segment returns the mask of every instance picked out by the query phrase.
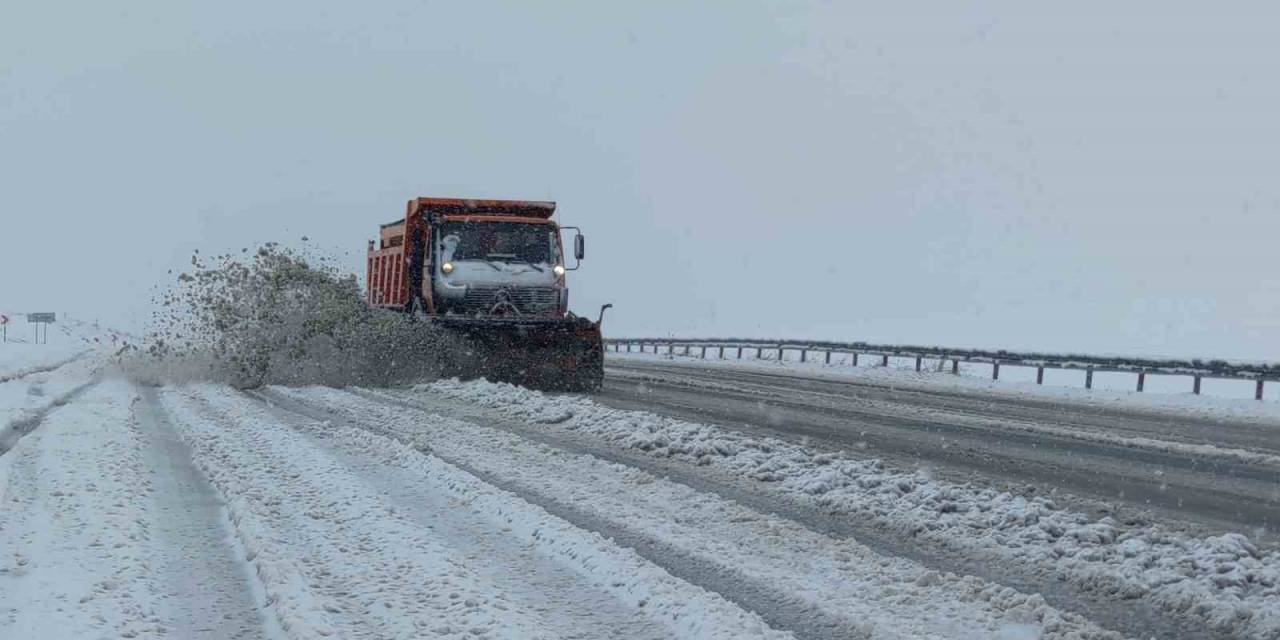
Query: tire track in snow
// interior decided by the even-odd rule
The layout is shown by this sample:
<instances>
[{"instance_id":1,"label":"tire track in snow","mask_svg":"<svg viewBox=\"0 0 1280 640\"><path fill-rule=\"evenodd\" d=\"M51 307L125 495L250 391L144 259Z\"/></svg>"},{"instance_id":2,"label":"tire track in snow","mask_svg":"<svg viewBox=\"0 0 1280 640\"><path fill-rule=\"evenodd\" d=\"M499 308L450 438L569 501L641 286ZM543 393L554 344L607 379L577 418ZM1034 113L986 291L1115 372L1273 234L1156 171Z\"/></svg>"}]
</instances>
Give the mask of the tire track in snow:
<instances>
[{"instance_id":1,"label":"tire track in snow","mask_svg":"<svg viewBox=\"0 0 1280 640\"><path fill-rule=\"evenodd\" d=\"M367 482L293 428L283 425L262 405L226 387L199 385L163 394L162 402L194 450L197 462L228 501L236 527L268 589L272 604L290 634L306 636L337 634L343 638L472 634L484 637L523 638L556 638L547 620L555 611L525 609L475 569L486 559L464 557L400 511ZM501 495L429 457L402 446L401 452L445 475L439 482L468 485L476 503L525 514L513 519L512 527L532 527L527 534L552 548L568 537L574 540L564 552L608 576L612 573L598 561L612 559L615 581L606 585L632 594L664 617L672 637L780 637L756 617L666 575L626 561L616 548L597 537L582 541L583 532L527 512L527 505ZM544 525L554 536L542 536Z\"/></svg>"},{"instance_id":2,"label":"tire track in snow","mask_svg":"<svg viewBox=\"0 0 1280 640\"><path fill-rule=\"evenodd\" d=\"M428 469L409 464L387 448L387 443L353 438L303 415L275 406L269 410L367 482L393 504L398 514L412 519L442 539L457 553L474 561L477 572L527 609L554 612L545 619L553 633L564 638L603 638L656 639L669 637L670 631L644 616L644 608L628 606L595 583L597 577L579 575L559 560L514 534L508 522L494 523L472 507L473 497L439 486L439 481ZM425 455L413 449L410 455ZM260 401L262 396L249 394Z\"/></svg>"},{"instance_id":3,"label":"tire track in snow","mask_svg":"<svg viewBox=\"0 0 1280 640\"><path fill-rule=\"evenodd\" d=\"M192 451L197 464L227 502L234 528L265 588L271 609L290 638L371 638L461 634L473 629L483 636L538 637L538 622L494 608L485 591L467 572L448 559L439 546L412 531L358 480L337 467L332 459L302 442L300 436L257 414L225 402L214 404L221 388L204 386L163 391L161 402Z\"/></svg>"},{"instance_id":4,"label":"tire track in snow","mask_svg":"<svg viewBox=\"0 0 1280 640\"><path fill-rule=\"evenodd\" d=\"M261 615L266 603L262 588L251 575L242 551L234 540L222 501L208 481L194 465L190 449L170 423L168 417L160 406L156 388L142 387L134 411L149 478L144 479L153 490L152 501L157 518L152 528L153 541L157 543L152 565L165 587L163 591L172 631L180 638L195 640L277 638L283 635L274 619Z\"/></svg>"}]
</instances>

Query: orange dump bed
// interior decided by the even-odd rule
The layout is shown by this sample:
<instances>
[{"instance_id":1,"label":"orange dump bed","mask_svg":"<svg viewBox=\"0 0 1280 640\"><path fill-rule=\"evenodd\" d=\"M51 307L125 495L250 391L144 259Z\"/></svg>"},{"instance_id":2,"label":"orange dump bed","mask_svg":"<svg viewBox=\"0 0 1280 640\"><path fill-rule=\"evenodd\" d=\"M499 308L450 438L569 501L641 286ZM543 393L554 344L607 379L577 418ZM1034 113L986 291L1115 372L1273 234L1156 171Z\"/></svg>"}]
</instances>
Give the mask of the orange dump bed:
<instances>
[{"instance_id":1,"label":"orange dump bed","mask_svg":"<svg viewBox=\"0 0 1280 640\"><path fill-rule=\"evenodd\" d=\"M369 241L366 289L369 303L376 306L404 306L408 301L408 285L405 272L405 224L402 220L381 226L379 241Z\"/></svg>"}]
</instances>

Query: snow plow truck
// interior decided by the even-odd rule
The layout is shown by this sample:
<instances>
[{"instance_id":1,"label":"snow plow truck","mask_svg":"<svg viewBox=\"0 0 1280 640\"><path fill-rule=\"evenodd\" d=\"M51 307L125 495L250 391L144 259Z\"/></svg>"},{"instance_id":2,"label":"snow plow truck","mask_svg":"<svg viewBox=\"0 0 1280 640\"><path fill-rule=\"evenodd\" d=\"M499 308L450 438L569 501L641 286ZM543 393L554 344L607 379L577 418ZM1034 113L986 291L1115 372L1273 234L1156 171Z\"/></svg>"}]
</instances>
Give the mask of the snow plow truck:
<instances>
[{"instance_id":1,"label":"snow plow truck","mask_svg":"<svg viewBox=\"0 0 1280 640\"><path fill-rule=\"evenodd\" d=\"M407 202L405 218L381 225L378 240L368 241L366 294L369 305L411 314L442 339L430 354L441 375L509 382L545 390L595 391L603 384L603 345L601 327L606 304L595 322L569 312L566 273L579 268L585 252L585 239L577 227L561 227L552 219L557 206L554 202L417 197ZM573 230L573 266L567 266L562 232Z\"/></svg>"}]
</instances>

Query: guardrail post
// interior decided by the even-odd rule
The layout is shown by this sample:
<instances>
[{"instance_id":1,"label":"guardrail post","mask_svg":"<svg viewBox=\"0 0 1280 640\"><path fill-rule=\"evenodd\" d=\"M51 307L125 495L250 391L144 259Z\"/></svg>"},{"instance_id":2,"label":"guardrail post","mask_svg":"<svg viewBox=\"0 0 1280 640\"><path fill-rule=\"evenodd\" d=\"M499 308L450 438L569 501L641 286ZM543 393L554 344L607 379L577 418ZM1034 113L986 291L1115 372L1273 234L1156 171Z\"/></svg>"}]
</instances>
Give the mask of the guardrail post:
<instances>
[{"instance_id":1,"label":"guardrail post","mask_svg":"<svg viewBox=\"0 0 1280 640\"><path fill-rule=\"evenodd\" d=\"M888 367L889 363L889 355L885 354L882 357L882 366L884 367Z\"/></svg>"},{"instance_id":2,"label":"guardrail post","mask_svg":"<svg viewBox=\"0 0 1280 640\"><path fill-rule=\"evenodd\" d=\"M953 359L952 362L952 371L951 371L953 375L959 375L959 359Z\"/></svg>"},{"instance_id":3,"label":"guardrail post","mask_svg":"<svg viewBox=\"0 0 1280 640\"><path fill-rule=\"evenodd\" d=\"M1201 386L1202 376L1196 375L1195 377L1194 375L1193 392L1194 394L1199 395L1201 392Z\"/></svg>"},{"instance_id":4,"label":"guardrail post","mask_svg":"<svg viewBox=\"0 0 1280 640\"><path fill-rule=\"evenodd\" d=\"M920 372L922 368L922 356L917 355L915 363L915 371Z\"/></svg>"},{"instance_id":5,"label":"guardrail post","mask_svg":"<svg viewBox=\"0 0 1280 640\"><path fill-rule=\"evenodd\" d=\"M701 351L700 358L705 360L706 356L707 348L705 345L701 345Z\"/></svg>"},{"instance_id":6,"label":"guardrail post","mask_svg":"<svg viewBox=\"0 0 1280 640\"><path fill-rule=\"evenodd\" d=\"M718 359L724 359L724 352L725 348L722 344L719 348Z\"/></svg>"},{"instance_id":7,"label":"guardrail post","mask_svg":"<svg viewBox=\"0 0 1280 640\"><path fill-rule=\"evenodd\" d=\"M763 351L762 347L757 347L756 350L756 359L758 360L762 359L762 351Z\"/></svg>"},{"instance_id":8,"label":"guardrail post","mask_svg":"<svg viewBox=\"0 0 1280 640\"><path fill-rule=\"evenodd\" d=\"M744 347L741 346L737 347L737 359L741 360L743 355L743 348Z\"/></svg>"},{"instance_id":9,"label":"guardrail post","mask_svg":"<svg viewBox=\"0 0 1280 640\"><path fill-rule=\"evenodd\" d=\"M852 355L852 366L857 368L858 364L859 355L857 352L853 352Z\"/></svg>"},{"instance_id":10,"label":"guardrail post","mask_svg":"<svg viewBox=\"0 0 1280 640\"><path fill-rule=\"evenodd\" d=\"M784 347L780 346L778 349L778 361L781 362L784 360Z\"/></svg>"},{"instance_id":11,"label":"guardrail post","mask_svg":"<svg viewBox=\"0 0 1280 640\"><path fill-rule=\"evenodd\" d=\"M1144 392L1146 373L1141 371L1138 375L1137 381L1136 392Z\"/></svg>"},{"instance_id":12,"label":"guardrail post","mask_svg":"<svg viewBox=\"0 0 1280 640\"><path fill-rule=\"evenodd\" d=\"M1261 401L1264 397L1264 380L1260 379L1256 381L1255 399Z\"/></svg>"},{"instance_id":13,"label":"guardrail post","mask_svg":"<svg viewBox=\"0 0 1280 640\"><path fill-rule=\"evenodd\" d=\"M1085 385L1086 389L1092 389L1093 377L1093 368L1089 366L1086 370L1086 383Z\"/></svg>"},{"instance_id":14,"label":"guardrail post","mask_svg":"<svg viewBox=\"0 0 1280 640\"><path fill-rule=\"evenodd\" d=\"M803 363L807 361L807 349L801 349L800 352L800 362Z\"/></svg>"},{"instance_id":15,"label":"guardrail post","mask_svg":"<svg viewBox=\"0 0 1280 640\"><path fill-rule=\"evenodd\" d=\"M828 350L825 354L825 364L829 365L830 363L832 354L830 350Z\"/></svg>"},{"instance_id":16,"label":"guardrail post","mask_svg":"<svg viewBox=\"0 0 1280 640\"><path fill-rule=\"evenodd\" d=\"M998 380L999 375L1000 365L999 361L995 361L993 363L993 367L992 380Z\"/></svg>"},{"instance_id":17,"label":"guardrail post","mask_svg":"<svg viewBox=\"0 0 1280 640\"><path fill-rule=\"evenodd\" d=\"M1043 384L1044 372L1044 366L1037 366L1037 373L1036 384L1041 385Z\"/></svg>"}]
</instances>

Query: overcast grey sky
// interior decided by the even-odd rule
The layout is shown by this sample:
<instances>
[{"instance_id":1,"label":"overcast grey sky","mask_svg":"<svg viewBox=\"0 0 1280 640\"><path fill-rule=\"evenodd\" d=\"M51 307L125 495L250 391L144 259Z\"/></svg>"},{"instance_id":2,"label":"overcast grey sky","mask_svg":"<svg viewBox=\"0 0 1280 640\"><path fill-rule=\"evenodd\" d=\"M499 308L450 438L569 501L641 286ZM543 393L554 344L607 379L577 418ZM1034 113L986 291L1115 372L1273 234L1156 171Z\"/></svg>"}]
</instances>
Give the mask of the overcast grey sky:
<instances>
[{"instance_id":1,"label":"overcast grey sky","mask_svg":"<svg viewBox=\"0 0 1280 640\"><path fill-rule=\"evenodd\" d=\"M145 319L151 288L191 254L302 237L362 273L364 243L415 195L557 199L563 223L582 225L588 235L589 261L571 277L573 307L588 314L604 300L616 303L607 334L724 334L1280 359L1280 277L1275 266L1280 226L1280 14L1270 4L1074 3L1047 8L1039 3L795 3L595 3L53 2L5 3L0 22L0 309L76 311L125 325Z\"/></svg>"}]
</instances>

